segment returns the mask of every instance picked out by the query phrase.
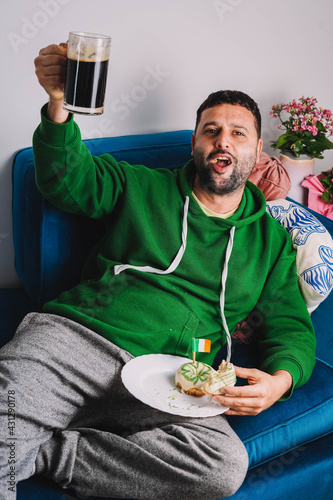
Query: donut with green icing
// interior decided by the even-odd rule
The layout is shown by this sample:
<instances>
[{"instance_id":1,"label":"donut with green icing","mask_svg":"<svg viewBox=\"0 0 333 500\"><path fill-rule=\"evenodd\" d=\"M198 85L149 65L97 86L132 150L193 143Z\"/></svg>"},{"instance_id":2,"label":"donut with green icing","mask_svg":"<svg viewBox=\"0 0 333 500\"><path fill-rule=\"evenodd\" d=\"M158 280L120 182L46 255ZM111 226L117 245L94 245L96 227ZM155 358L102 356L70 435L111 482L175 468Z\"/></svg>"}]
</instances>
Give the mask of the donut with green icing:
<instances>
[{"instance_id":1,"label":"donut with green icing","mask_svg":"<svg viewBox=\"0 0 333 500\"><path fill-rule=\"evenodd\" d=\"M204 395L218 395L222 387L235 385L236 381L236 376L234 367L232 363L223 360L216 372L210 365L200 362L189 362L182 365L177 370L175 378L175 382L182 392L195 396L200 397Z\"/></svg>"},{"instance_id":2,"label":"donut with green icing","mask_svg":"<svg viewBox=\"0 0 333 500\"><path fill-rule=\"evenodd\" d=\"M180 388L182 392L196 396L203 396L204 392L200 389L208 382L210 373L214 371L212 367L205 363L199 361L194 363L190 362L184 364L179 367L176 373L175 380L176 385Z\"/></svg>"}]
</instances>

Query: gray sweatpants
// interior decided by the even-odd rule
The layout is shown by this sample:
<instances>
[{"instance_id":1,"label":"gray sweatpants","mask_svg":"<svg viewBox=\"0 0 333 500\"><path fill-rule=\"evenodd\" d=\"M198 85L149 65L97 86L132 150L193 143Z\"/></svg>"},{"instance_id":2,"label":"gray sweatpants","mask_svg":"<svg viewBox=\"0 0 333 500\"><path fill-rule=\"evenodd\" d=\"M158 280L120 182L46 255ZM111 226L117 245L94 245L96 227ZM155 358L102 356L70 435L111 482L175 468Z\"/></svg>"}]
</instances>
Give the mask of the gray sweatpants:
<instances>
[{"instance_id":1,"label":"gray sweatpants","mask_svg":"<svg viewBox=\"0 0 333 500\"><path fill-rule=\"evenodd\" d=\"M212 500L232 495L243 482L249 462L245 448L222 415L206 418L190 418L168 414L145 405L130 394L123 385L120 377L121 369L133 356L86 328L67 319L52 315L31 313L23 320L14 337L0 352L0 383L1 391L0 422L0 500L16 499L16 483L32 475L35 465L37 474L43 474L53 479L63 487L74 489L79 495L135 499Z\"/></svg>"}]
</instances>

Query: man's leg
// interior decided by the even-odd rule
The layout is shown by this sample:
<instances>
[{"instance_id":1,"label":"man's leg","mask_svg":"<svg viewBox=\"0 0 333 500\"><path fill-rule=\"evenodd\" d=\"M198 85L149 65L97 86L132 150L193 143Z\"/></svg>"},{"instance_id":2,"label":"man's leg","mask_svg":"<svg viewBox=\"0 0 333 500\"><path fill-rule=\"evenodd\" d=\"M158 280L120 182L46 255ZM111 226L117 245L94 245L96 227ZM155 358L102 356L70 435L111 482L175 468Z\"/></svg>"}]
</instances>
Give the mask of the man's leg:
<instances>
[{"instance_id":1,"label":"man's leg","mask_svg":"<svg viewBox=\"0 0 333 500\"><path fill-rule=\"evenodd\" d=\"M97 405L111 389L115 368L113 357L117 357L118 348L103 338L80 325L58 316L32 313L23 320L14 337L0 352L0 499L16 499L16 483L32 475L36 458L40 445L51 437L56 429L66 429L73 420L79 425L95 427L99 427L99 420L105 417L103 409ZM125 357L122 363L128 361L132 356L123 351Z\"/></svg>"},{"instance_id":2,"label":"man's leg","mask_svg":"<svg viewBox=\"0 0 333 500\"><path fill-rule=\"evenodd\" d=\"M73 488L79 495L115 498L177 500L214 499L232 495L241 486L247 471L248 459L245 447L230 427L223 415L207 418L186 418L165 413L145 405L129 394L122 384L119 371L113 382L113 388L109 403L112 409L102 429L75 427L57 433L41 447L37 460L37 473L41 473L51 478L66 488ZM111 429L117 428L117 434Z\"/></svg>"}]
</instances>

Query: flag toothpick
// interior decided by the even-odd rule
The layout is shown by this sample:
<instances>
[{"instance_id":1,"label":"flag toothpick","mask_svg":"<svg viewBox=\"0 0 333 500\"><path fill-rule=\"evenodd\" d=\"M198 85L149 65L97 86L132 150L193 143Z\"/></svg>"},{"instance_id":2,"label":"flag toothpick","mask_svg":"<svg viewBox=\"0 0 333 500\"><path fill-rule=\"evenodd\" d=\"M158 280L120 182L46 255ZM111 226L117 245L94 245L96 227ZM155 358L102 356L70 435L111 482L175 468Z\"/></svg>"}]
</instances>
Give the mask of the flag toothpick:
<instances>
[{"instance_id":1,"label":"flag toothpick","mask_svg":"<svg viewBox=\"0 0 333 500\"><path fill-rule=\"evenodd\" d=\"M196 352L205 352L209 353L211 349L211 341L207 339L202 339L192 338L192 348L193 364L197 363L196 362Z\"/></svg>"}]
</instances>

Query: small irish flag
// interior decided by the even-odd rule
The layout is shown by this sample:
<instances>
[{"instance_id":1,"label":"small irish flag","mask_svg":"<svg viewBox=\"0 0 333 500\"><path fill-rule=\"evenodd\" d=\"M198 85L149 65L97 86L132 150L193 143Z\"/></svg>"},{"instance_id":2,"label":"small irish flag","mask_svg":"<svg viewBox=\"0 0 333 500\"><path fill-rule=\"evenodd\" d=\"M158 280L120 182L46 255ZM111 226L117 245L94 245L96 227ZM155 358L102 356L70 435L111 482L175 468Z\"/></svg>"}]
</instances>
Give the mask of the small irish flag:
<instances>
[{"instance_id":1,"label":"small irish flag","mask_svg":"<svg viewBox=\"0 0 333 500\"><path fill-rule=\"evenodd\" d=\"M211 349L211 341L206 339L204 339L192 338L192 352L205 352L209 353Z\"/></svg>"}]
</instances>

